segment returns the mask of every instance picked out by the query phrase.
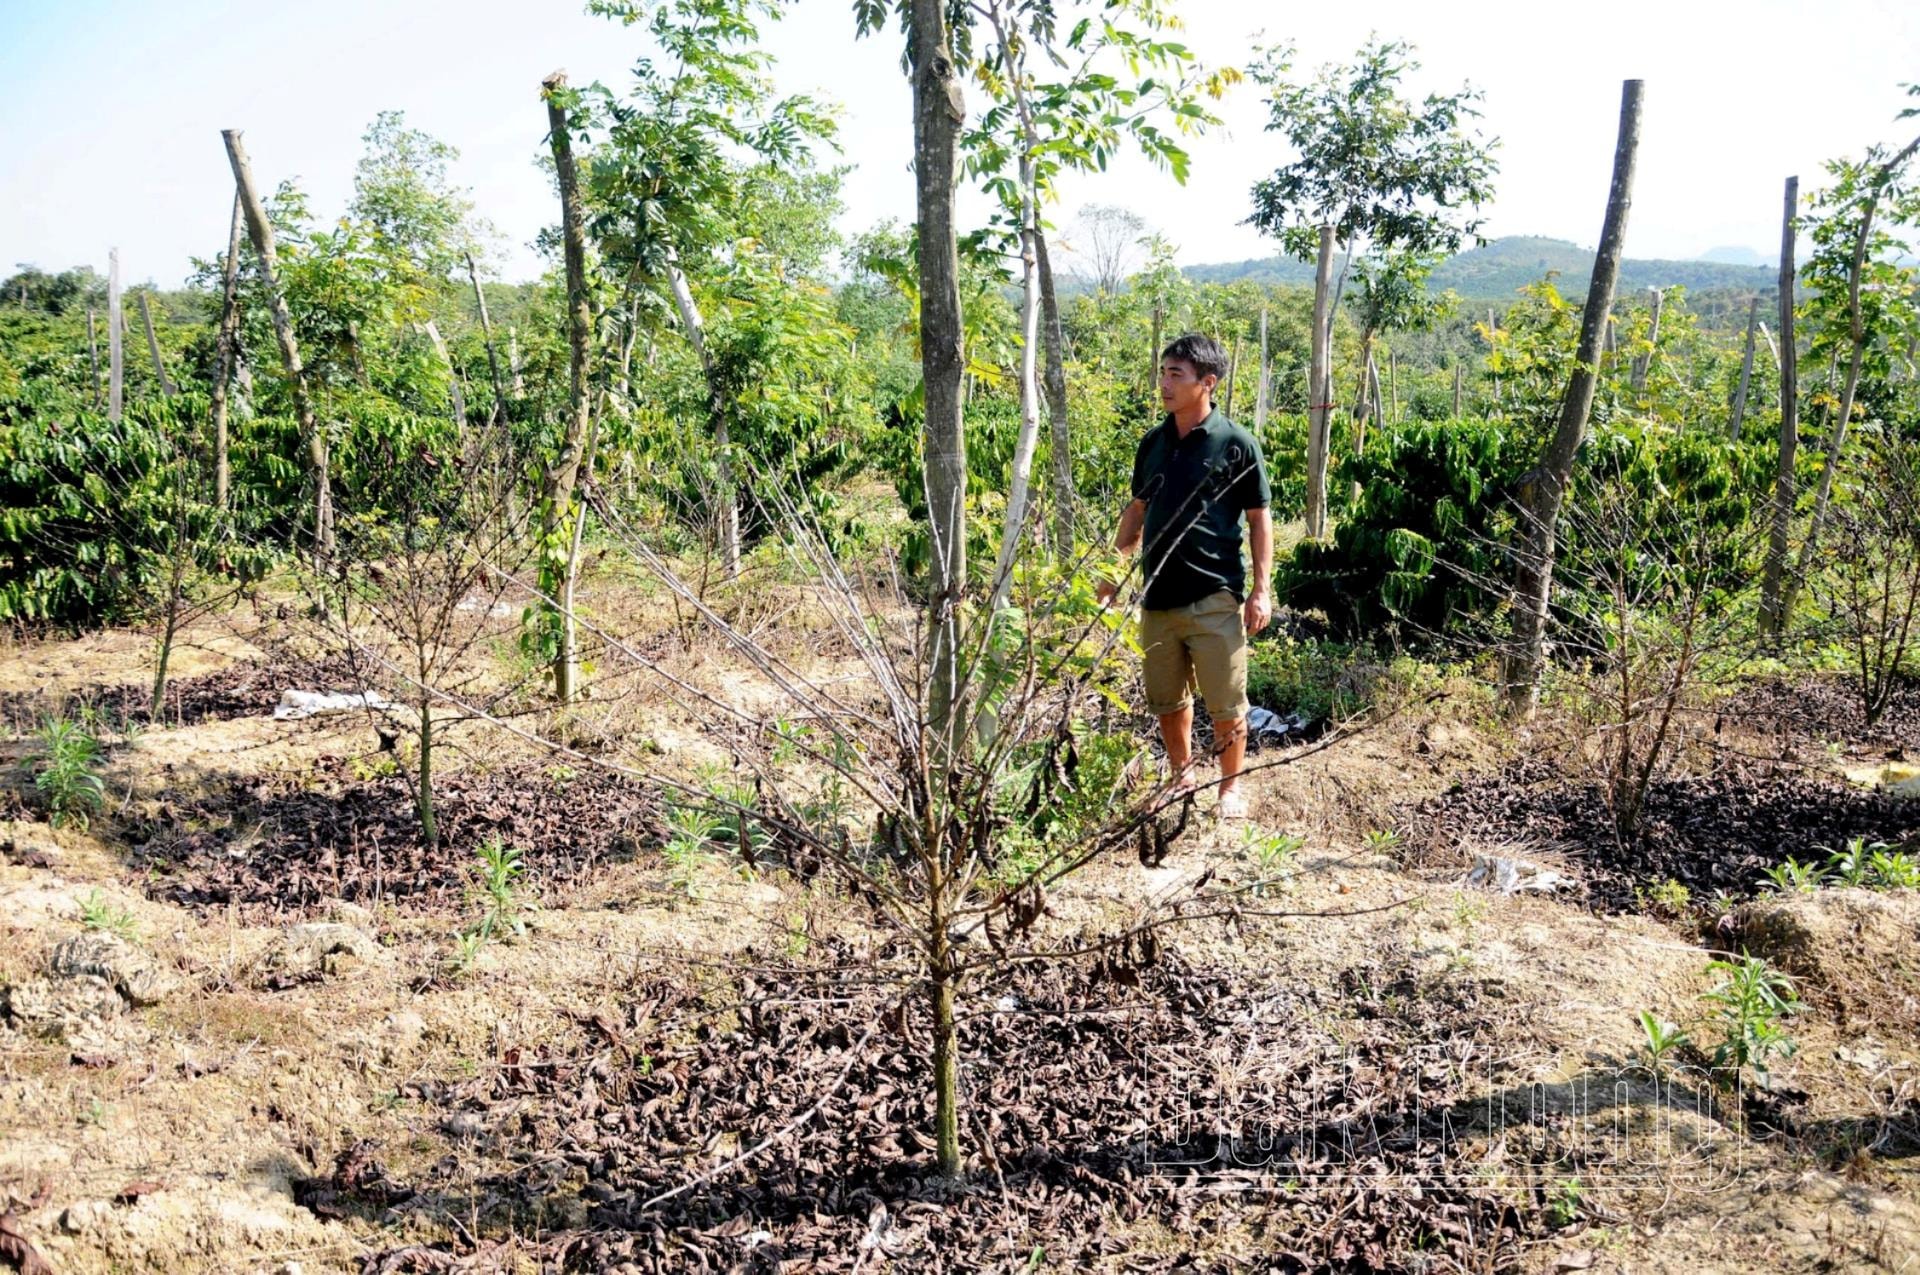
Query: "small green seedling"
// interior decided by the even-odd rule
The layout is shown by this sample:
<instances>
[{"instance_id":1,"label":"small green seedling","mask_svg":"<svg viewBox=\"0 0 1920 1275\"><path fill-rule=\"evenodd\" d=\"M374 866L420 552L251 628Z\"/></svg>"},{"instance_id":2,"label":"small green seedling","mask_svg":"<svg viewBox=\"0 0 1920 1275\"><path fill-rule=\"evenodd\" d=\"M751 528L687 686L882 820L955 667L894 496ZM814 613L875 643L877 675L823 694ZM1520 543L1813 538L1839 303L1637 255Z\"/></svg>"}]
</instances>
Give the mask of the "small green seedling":
<instances>
[{"instance_id":1,"label":"small green seedling","mask_svg":"<svg viewBox=\"0 0 1920 1275\"><path fill-rule=\"evenodd\" d=\"M1643 908L1671 917L1680 917L1684 915L1691 901L1691 892L1685 884L1670 878L1644 892L1636 888L1636 898Z\"/></svg>"},{"instance_id":2,"label":"small green seedling","mask_svg":"<svg viewBox=\"0 0 1920 1275\"><path fill-rule=\"evenodd\" d=\"M453 939L454 948L448 959L448 967L453 975L460 976L469 973L476 967L479 956L486 942L487 935L478 928L454 934Z\"/></svg>"},{"instance_id":3,"label":"small green seedling","mask_svg":"<svg viewBox=\"0 0 1920 1275\"><path fill-rule=\"evenodd\" d=\"M1770 1061L1791 1056L1798 1046L1785 1029L1786 1020L1802 1008L1789 976L1770 967L1764 959L1743 953L1739 960L1713 960L1707 970L1719 980L1703 999L1713 1008L1722 1039L1713 1056L1716 1068L1750 1067L1764 1086L1768 1082Z\"/></svg>"},{"instance_id":4,"label":"small green seedling","mask_svg":"<svg viewBox=\"0 0 1920 1275\"><path fill-rule=\"evenodd\" d=\"M1578 1218L1583 1191L1578 1177L1562 1180L1553 1188L1548 1201L1548 1220L1556 1228L1568 1226Z\"/></svg>"},{"instance_id":5,"label":"small green seedling","mask_svg":"<svg viewBox=\"0 0 1920 1275\"><path fill-rule=\"evenodd\" d=\"M1661 1019L1648 1010L1642 1010L1637 1017L1645 1037L1643 1049L1651 1069L1657 1077L1664 1074L1669 1057L1689 1043L1688 1036L1677 1024Z\"/></svg>"},{"instance_id":6,"label":"small green seedling","mask_svg":"<svg viewBox=\"0 0 1920 1275\"><path fill-rule=\"evenodd\" d=\"M82 923L87 929L112 933L130 942L137 940L137 923L129 911L111 905L96 886L86 897L79 900Z\"/></svg>"},{"instance_id":7,"label":"small green seedling","mask_svg":"<svg viewBox=\"0 0 1920 1275\"><path fill-rule=\"evenodd\" d=\"M1404 839L1399 831L1390 829L1375 829L1367 832L1364 837L1364 843L1367 849L1376 853L1390 853L1402 845Z\"/></svg>"},{"instance_id":8,"label":"small green seedling","mask_svg":"<svg viewBox=\"0 0 1920 1275\"><path fill-rule=\"evenodd\" d=\"M1766 873L1770 887L1782 894L1815 892L1822 882L1824 875L1818 864L1804 863L1790 857Z\"/></svg>"},{"instance_id":9,"label":"small green seedling","mask_svg":"<svg viewBox=\"0 0 1920 1275\"><path fill-rule=\"evenodd\" d=\"M669 883L674 889L682 891L690 898L697 898L697 879L700 869L712 858L708 848L724 826L724 821L710 809L693 805L675 805L669 808L665 819L668 835L662 846L662 853L669 867Z\"/></svg>"},{"instance_id":10,"label":"small green seedling","mask_svg":"<svg viewBox=\"0 0 1920 1275\"><path fill-rule=\"evenodd\" d=\"M1488 911L1486 903L1482 900L1465 894L1456 896L1453 914L1453 921L1471 937L1478 923L1486 917Z\"/></svg>"},{"instance_id":11,"label":"small green seedling","mask_svg":"<svg viewBox=\"0 0 1920 1275\"><path fill-rule=\"evenodd\" d=\"M25 758L33 772L35 785L54 827L71 826L84 830L90 825L91 817L104 806L105 786L96 766L101 752L98 740L78 723L62 717L48 717L37 734L39 746Z\"/></svg>"},{"instance_id":12,"label":"small green seedling","mask_svg":"<svg viewBox=\"0 0 1920 1275\"><path fill-rule=\"evenodd\" d=\"M1906 889L1920 887L1920 862L1912 855L1883 845L1876 848L1870 847L1869 868L1873 888L1881 890Z\"/></svg>"},{"instance_id":13,"label":"small green seedling","mask_svg":"<svg viewBox=\"0 0 1920 1275\"><path fill-rule=\"evenodd\" d=\"M481 879L483 914L475 929L485 940L505 931L522 936L525 932L522 902L518 896L518 885L524 873L522 850L491 837L479 850L475 866Z\"/></svg>"},{"instance_id":14,"label":"small green seedling","mask_svg":"<svg viewBox=\"0 0 1920 1275\"><path fill-rule=\"evenodd\" d=\"M1866 887L1870 882L1872 871L1872 858L1875 853L1890 850L1891 846L1881 842L1868 843L1862 836L1848 840L1844 849L1832 852L1827 866L1839 884L1852 887Z\"/></svg>"},{"instance_id":15,"label":"small green seedling","mask_svg":"<svg viewBox=\"0 0 1920 1275\"><path fill-rule=\"evenodd\" d=\"M1265 831L1249 825L1242 832L1242 848L1265 872L1278 875L1291 872L1295 858L1305 844L1305 837L1300 835Z\"/></svg>"}]
</instances>

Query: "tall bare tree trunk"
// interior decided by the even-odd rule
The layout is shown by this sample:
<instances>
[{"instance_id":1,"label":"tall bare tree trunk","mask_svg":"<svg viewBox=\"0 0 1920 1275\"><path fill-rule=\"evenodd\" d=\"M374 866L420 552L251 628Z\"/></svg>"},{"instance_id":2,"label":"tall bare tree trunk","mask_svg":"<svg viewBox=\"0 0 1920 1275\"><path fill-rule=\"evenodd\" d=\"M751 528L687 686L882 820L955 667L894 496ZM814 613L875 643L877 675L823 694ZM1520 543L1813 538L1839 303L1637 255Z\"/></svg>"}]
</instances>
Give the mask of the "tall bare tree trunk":
<instances>
[{"instance_id":1,"label":"tall bare tree trunk","mask_svg":"<svg viewBox=\"0 0 1920 1275\"><path fill-rule=\"evenodd\" d=\"M543 82L543 97L547 108L550 147L554 158L561 204L569 324L570 394L560 449L546 471L541 512L541 552L556 575L564 577L568 569L571 517L591 412L592 309L586 274L586 237L583 207L572 149L567 104L567 82L564 72L556 71ZM557 616L560 640L553 667L555 699L564 705L576 699L578 675L577 629L570 605ZM558 597L570 597L573 581L560 578L549 592Z\"/></svg>"},{"instance_id":2,"label":"tall bare tree trunk","mask_svg":"<svg viewBox=\"0 0 1920 1275\"><path fill-rule=\"evenodd\" d=\"M1493 307L1489 307L1487 324L1490 353L1498 346L1495 339L1498 332L1496 311ZM1501 382L1496 372L1491 378L1493 403L1497 408L1502 401ZM1609 334L1612 328L1609 323Z\"/></svg>"},{"instance_id":3,"label":"tall bare tree trunk","mask_svg":"<svg viewBox=\"0 0 1920 1275\"><path fill-rule=\"evenodd\" d=\"M467 418L464 390L458 371L451 357L450 351L439 330L436 321L430 319L419 326L421 333L427 337L448 374L451 416L454 422L464 430Z\"/></svg>"},{"instance_id":4,"label":"tall bare tree trunk","mask_svg":"<svg viewBox=\"0 0 1920 1275\"><path fill-rule=\"evenodd\" d=\"M516 400L523 399L526 393L516 329L510 325L508 336L508 362L513 395Z\"/></svg>"},{"instance_id":5,"label":"tall bare tree trunk","mask_svg":"<svg viewBox=\"0 0 1920 1275\"><path fill-rule=\"evenodd\" d=\"M1041 298L1041 326L1045 361L1043 383L1049 413L1052 462L1054 552L1057 560L1064 562L1072 555L1076 491L1073 471L1067 382L1064 364L1064 334L1044 227L1036 221L1034 237Z\"/></svg>"},{"instance_id":6,"label":"tall bare tree trunk","mask_svg":"<svg viewBox=\"0 0 1920 1275\"><path fill-rule=\"evenodd\" d=\"M1513 646L1507 660L1505 698L1510 712L1528 715L1535 705L1545 661L1545 630L1557 549L1557 521L1579 448L1583 441L1594 398L1601 347L1617 281L1631 201L1642 112L1643 80L1624 81L1612 180L1592 278L1584 307L1577 357L1554 434L1534 469L1522 480L1520 495L1526 516L1521 530L1526 540L1520 554L1513 605Z\"/></svg>"},{"instance_id":7,"label":"tall bare tree trunk","mask_svg":"<svg viewBox=\"0 0 1920 1275\"><path fill-rule=\"evenodd\" d=\"M1759 299L1757 294L1750 299L1749 313L1740 375L1732 407L1729 429L1729 438L1736 443L1739 439L1747 404L1756 344L1756 332Z\"/></svg>"},{"instance_id":8,"label":"tall bare tree trunk","mask_svg":"<svg viewBox=\"0 0 1920 1275\"><path fill-rule=\"evenodd\" d=\"M216 339L216 364L211 396L212 456L215 504L224 511L229 505L230 468L229 463L229 385L235 366L239 332L238 281L244 214L241 196L236 187L230 223L229 243L223 266L222 308Z\"/></svg>"},{"instance_id":9,"label":"tall bare tree trunk","mask_svg":"<svg viewBox=\"0 0 1920 1275\"><path fill-rule=\"evenodd\" d=\"M708 410L716 457L716 481L719 489L715 496L719 514L718 537L723 573L730 580L739 574L742 553L738 489L734 478L727 407L705 336L704 322L688 280L671 248L666 261L669 284L684 332L700 363L707 388Z\"/></svg>"},{"instance_id":10,"label":"tall bare tree trunk","mask_svg":"<svg viewBox=\"0 0 1920 1275\"><path fill-rule=\"evenodd\" d=\"M175 397L177 391L166 372L150 310L149 293L144 290L138 295L145 334L153 367L162 397L168 399Z\"/></svg>"},{"instance_id":11,"label":"tall bare tree trunk","mask_svg":"<svg viewBox=\"0 0 1920 1275\"><path fill-rule=\"evenodd\" d=\"M97 342L95 310L90 306L87 311L88 329L91 405L94 411L100 410L102 395L101 390Z\"/></svg>"},{"instance_id":12,"label":"tall bare tree trunk","mask_svg":"<svg viewBox=\"0 0 1920 1275\"><path fill-rule=\"evenodd\" d=\"M960 623L967 576L965 511L967 482L961 390L965 366L954 210L958 138L965 115L963 90L955 75L944 4L919 3L909 6L908 52L915 113L915 164L921 347L925 406L923 450L933 565L929 618L931 640L928 720L938 742L936 756L949 756L957 749L956 725L964 721ZM932 899L929 996L933 1013L936 1167L945 1176L960 1172L956 1041L947 945L945 883L936 852L928 880Z\"/></svg>"},{"instance_id":13,"label":"tall bare tree trunk","mask_svg":"<svg viewBox=\"0 0 1920 1275\"><path fill-rule=\"evenodd\" d=\"M965 365L953 204L960 128L965 116L963 90L955 74L944 7L933 4L911 5L908 36L915 116L915 176L919 242L918 271L924 400L923 451L933 567L929 605L930 653L929 724L949 749L954 745L951 727L965 715L955 711L964 686L960 663L962 604L967 583L966 466L961 392ZM943 1172L958 1171L958 1150L943 1138L937 1150ZM942 1107L947 1106L949 1077L935 1077Z\"/></svg>"},{"instance_id":14,"label":"tall bare tree trunk","mask_svg":"<svg viewBox=\"0 0 1920 1275\"><path fill-rule=\"evenodd\" d=\"M1398 420L1400 416L1400 408L1397 384L1397 363L1393 347L1388 347L1388 368L1387 375L1388 397L1387 405L1382 414L1382 424L1388 424Z\"/></svg>"},{"instance_id":15,"label":"tall bare tree trunk","mask_svg":"<svg viewBox=\"0 0 1920 1275\"><path fill-rule=\"evenodd\" d=\"M112 248L109 255L108 304L109 348L109 371L108 414L110 421L117 423L122 419L124 403L124 363L123 334L124 326L118 248Z\"/></svg>"},{"instance_id":16,"label":"tall bare tree trunk","mask_svg":"<svg viewBox=\"0 0 1920 1275\"><path fill-rule=\"evenodd\" d=\"M1256 439L1265 447L1266 443L1265 432L1270 403L1269 366L1270 357L1269 342L1269 320L1268 307L1263 304L1260 316L1259 339L1259 370L1256 393L1254 430Z\"/></svg>"},{"instance_id":17,"label":"tall bare tree trunk","mask_svg":"<svg viewBox=\"0 0 1920 1275\"><path fill-rule=\"evenodd\" d=\"M1850 349L1848 370L1837 413L1830 429L1812 515L1795 571L1784 588L1781 615L1790 617L1798 591L1808 575L1830 505L1832 489L1853 410L1868 339L1860 302L1861 283L1878 204L1886 185L1920 146L1920 138L1915 139L1878 169L1873 189L1862 212L1850 269L1848 302Z\"/></svg>"},{"instance_id":18,"label":"tall bare tree trunk","mask_svg":"<svg viewBox=\"0 0 1920 1275\"><path fill-rule=\"evenodd\" d=\"M1150 340L1150 371L1146 391L1147 399L1150 405L1157 400L1157 389L1160 370L1162 343L1163 310L1160 304L1156 303L1151 315Z\"/></svg>"},{"instance_id":19,"label":"tall bare tree trunk","mask_svg":"<svg viewBox=\"0 0 1920 1275\"><path fill-rule=\"evenodd\" d=\"M1379 414L1379 393L1378 378L1373 352L1375 333L1370 329L1363 331L1360 351L1358 385L1352 419L1352 454L1357 457L1364 451L1370 420ZM1349 496L1349 508L1360 499L1361 486L1357 481L1351 484Z\"/></svg>"},{"instance_id":20,"label":"tall bare tree trunk","mask_svg":"<svg viewBox=\"0 0 1920 1275\"><path fill-rule=\"evenodd\" d=\"M1224 399L1221 409L1230 420L1232 417L1233 391L1238 369L1240 334L1236 331L1233 336L1230 349Z\"/></svg>"},{"instance_id":21,"label":"tall bare tree trunk","mask_svg":"<svg viewBox=\"0 0 1920 1275\"><path fill-rule=\"evenodd\" d=\"M477 274L477 269L472 253L466 252L464 258L475 298L488 361L491 382L495 397L494 409L490 417L492 424L499 425L507 420L507 406L506 384L496 347L485 295Z\"/></svg>"},{"instance_id":22,"label":"tall bare tree trunk","mask_svg":"<svg viewBox=\"0 0 1920 1275\"><path fill-rule=\"evenodd\" d=\"M1763 567L1758 625L1763 634L1775 638L1785 630L1787 616L1783 605L1791 526L1796 500L1795 456L1798 444L1797 354L1794 333L1795 238L1799 179L1795 176L1786 179L1778 291L1779 343L1775 351L1779 370L1779 447L1769 544Z\"/></svg>"},{"instance_id":23,"label":"tall bare tree trunk","mask_svg":"<svg viewBox=\"0 0 1920 1275\"><path fill-rule=\"evenodd\" d=\"M1324 539L1327 533L1327 479L1333 392L1331 374L1331 291L1334 232L1332 225L1321 226L1316 269L1309 379L1309 407L1305 507L1306 537L1315 540Z\"/></svg>"},{"instance_id":24,"label":"tall bare tree trunk","mask_svg":"<svg viewBox=\"0 0 1920 1275\"><path fill-rule=\"evenodd\" d=\"M333 513L330 488L330 461L327 437L317 424L308 391L290 314L278 282L273 230L255 186L239 130L223 130L223 136L254 247L284 367L288 377L301 436L307 450L314 514L314 546L317 558L329 557L333 548Z\"/></svg>"},{"instance_id":25,"label":"tall bare tree trunk","mask_svg":"<svg viewBox=\"0 0 1920 1275\"><path fill-rule=\"evenodd\" d=\"M1002 536L991 589L989 613L997 612L1010 596L1012 575L1026 521L1031 467L1039 432L1039 390L1038 379L1039 312L1038 259L1036 244L1039 199L1033 159L1037 141L1016 72L1013 93L1022 124L1023 144L1017 165L1021 204L1022 290L1019 389L1021 421L1014 452ZM1017 58L996 10L993 19L1007 62L1017 66Z\"/></svg>"}]
</instances>

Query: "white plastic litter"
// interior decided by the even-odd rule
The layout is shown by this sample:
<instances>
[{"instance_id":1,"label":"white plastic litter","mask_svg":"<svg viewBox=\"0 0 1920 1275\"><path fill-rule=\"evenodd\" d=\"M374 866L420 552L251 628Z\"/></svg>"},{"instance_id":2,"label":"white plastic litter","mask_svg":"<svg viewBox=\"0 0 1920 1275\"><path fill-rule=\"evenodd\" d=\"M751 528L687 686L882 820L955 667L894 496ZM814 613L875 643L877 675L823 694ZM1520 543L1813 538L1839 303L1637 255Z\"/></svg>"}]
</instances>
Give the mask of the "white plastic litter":
<instances>
[{"instance_id":1,"label":"white plastic litter","mask_svg":"<svg viewBox=\"0 0 1920 1275\"><path fill-rule=\"evenodd\" d=\"M375 692L324 692L290 689L283 691L273 715L275 720L295 720L323 714L385 709L393 706L391 701Z\"/></svg>"},{"instance_id":2,"label":"white plastic litter","mask_svg":"<svg viewBox=\"0 0 1920 1275\"><path fill-rule=\"evenodd\" d=\"M505 618L519 615L519 609L504 601L495 601L489 605L483 598L468 597L457 604L456 610L466 613L485 612L489 618Z\"/></svg>"},{"instance_id":3,"label":"white plastic litter","mask_svg":"<svg viewBox=\"0 0 1920 1275\"><path fill-rule=\"evenodd\" d=\"M1523 860L1499 856L1478 855L1473 868L1463 877L1463 884L1476 885L1496 888L1505 894L1528 891L1548 892L1576 885L1575 881L1559 871Z\"/></svg>"},{"instance_id":4,"label":"white plastic litter","mask_svg":"<svg viewBox=\"0 0 1920 1275\"><path fill-rule=\"evenodd\" d=\"M1256 706L1250 708L1248 714L1249 729L1253 734L1283 739L1290 735L1304 732L1308 723L1303 715L1296 713L1283 718L1271 710Z\"/></svg>"}]
</instances>

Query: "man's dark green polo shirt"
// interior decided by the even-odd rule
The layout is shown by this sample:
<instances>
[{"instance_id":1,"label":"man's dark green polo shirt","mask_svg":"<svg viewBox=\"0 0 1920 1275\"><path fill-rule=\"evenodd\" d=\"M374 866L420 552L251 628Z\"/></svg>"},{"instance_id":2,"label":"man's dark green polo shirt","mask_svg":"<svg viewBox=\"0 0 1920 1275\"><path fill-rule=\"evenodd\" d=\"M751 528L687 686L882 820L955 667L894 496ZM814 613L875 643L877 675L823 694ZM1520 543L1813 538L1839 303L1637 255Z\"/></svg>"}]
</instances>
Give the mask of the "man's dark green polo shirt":
<instances>
[{"instance_id":1,"label":"man's dark green polo shirt","mask_svg":"<svg viewBox=\"0 0 1920 1275\"><path fill-rule=\"evenodd\" d=\"M1246 596L1241 527L1243 511L1267 507L1272 496L1258 441L1215 409L1182 439L1170 415L1143 438L1136 453L1130 493L1146 503L1143 545L1146 588L1143 604L1149 610L1164 610L1189 605L1225 588L1242 601Z\"/></svg>"}]
</instances>

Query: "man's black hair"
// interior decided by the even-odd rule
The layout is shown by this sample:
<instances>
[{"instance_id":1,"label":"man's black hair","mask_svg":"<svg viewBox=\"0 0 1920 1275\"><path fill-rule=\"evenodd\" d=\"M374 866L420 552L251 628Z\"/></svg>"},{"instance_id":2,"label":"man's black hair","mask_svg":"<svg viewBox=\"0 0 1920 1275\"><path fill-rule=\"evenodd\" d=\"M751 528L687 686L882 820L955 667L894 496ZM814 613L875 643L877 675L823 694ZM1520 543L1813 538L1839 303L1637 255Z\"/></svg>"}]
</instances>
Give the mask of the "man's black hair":
<instances>
[{"instance_id":1,"label":"man's black hair","mask_svg":"<svg viewBox=\"0 0 1920 1275\"><path fill-rule=\"evenodd\" d=\"M1223 346L1213 337L1198 333L1188 333L1175 339L1162 351L1162 360L1175 359L1187 362L1193 366L1198 376L1211 375L1223 381L1228 373L1228 356Z\"/></svg>"}]
</instances>

